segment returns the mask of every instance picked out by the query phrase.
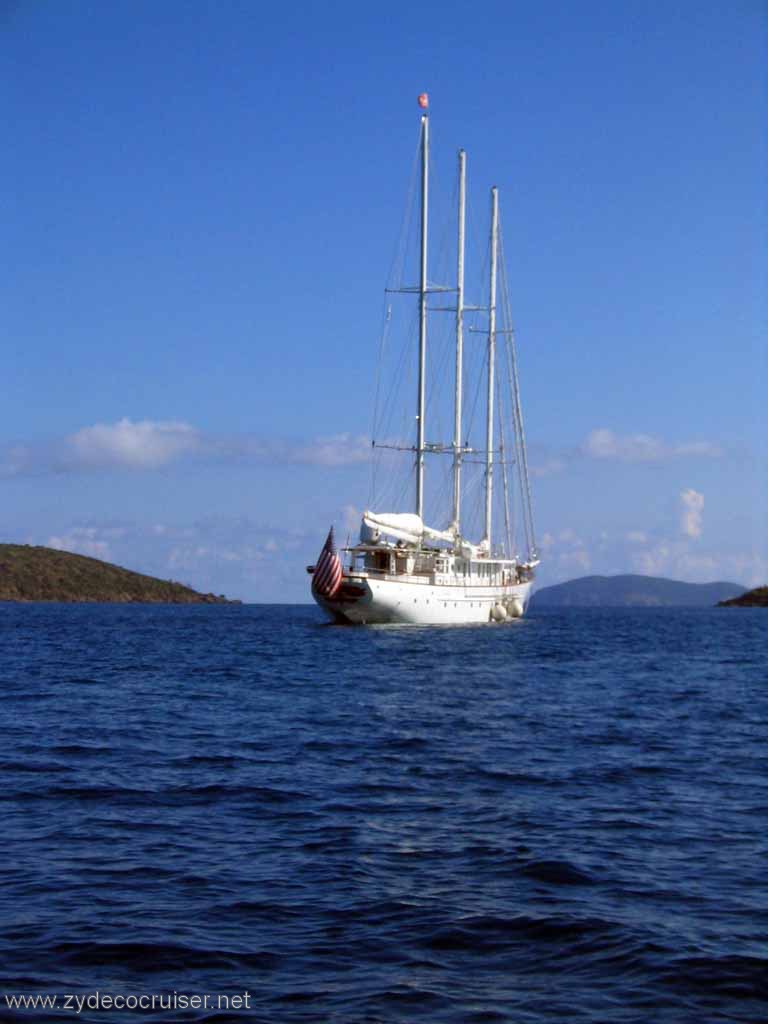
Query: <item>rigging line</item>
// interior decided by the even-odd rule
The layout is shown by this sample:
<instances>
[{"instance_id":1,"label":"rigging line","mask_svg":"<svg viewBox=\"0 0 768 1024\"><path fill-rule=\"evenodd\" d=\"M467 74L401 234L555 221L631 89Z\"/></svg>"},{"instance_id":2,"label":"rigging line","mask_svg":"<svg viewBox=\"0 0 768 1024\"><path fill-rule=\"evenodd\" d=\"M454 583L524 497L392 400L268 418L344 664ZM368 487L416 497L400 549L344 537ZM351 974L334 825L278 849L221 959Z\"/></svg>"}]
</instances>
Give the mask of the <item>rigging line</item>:
<instances>
[{"instance_id":1,"label":"rigging line","mask_svg":"<svg viewBox=\"0 0 768 1024\"><path fill-rule=\"evenodd\" d=\"M410 302L406 303L393 304L391 320L387 326L387 342L379 369L380 383L376 422L372 439L379 448L388 445L395 445L401 442L411 444L412 418L408 413L403 402L404 389L409 390L415 374L411 359L415 329L418 317Z\"/></svg>"},{"instance_id":2,"label":"rigging line","mask_svg":"<svg viewBox=\"0 0 768 1024\"><path fill-rule=\"evenodd\" d=\"M450 508L450 499L452 496L453 483L452 474L452 465L448 463L443 463L443 470L438 479L439 481L434 494L434 506L439 509ZM440 522L443 529L444 520L441 515Z\"/></svg>"},{"instance_id":3,"label":"rigging line","mask_svg":"<svg viewBox=\"0 0 768 1024\"><path fill-rule=\"evenodd\" d=\"M387 280L388 284L402 284L402 278L408 237L414 209L421 143L421 129L419 129L412 165L406 201L401 220L399 235L390 264ZM388 341L391 318L391 304L385 304L385 320L380 339L379 354L376 377L374 407L371 437L375 441L377 430L385 416L387 399L381 407L381 382L386 346ZM380 462L376 459L372 459L369 502L374 501L377 485L377 469Z\"/></svg>"},{"instance_id":4,"label":"rigging line","mask_svg":"<svg viewBox=\"0 0 768 1024\"><path fill-rule=\"evenodd\" d=\"M478 218L475 213L474 193L469 189L466 199L466 225L465 229L466 245L466 267L477 268L477 273L473 273L473 282L469 285L478 294L483 296L487 294L487 279L490 252L486 233L483 229L482 240L478 231ZM478 305L477 302L467 301L465 306ZM469 294L470 287L464 291ZM482 254L478 259L477 254Z\"/></svg>"},{"instance_id":5,"label":"rigging line","mask_svg":"<svg viewBox=\"0 0 768 1024\"><path fill-rule=\"evenodd\" d=\"M455 270L455 218L453 214L458 200L458 183L454 181L450 198L450 205L446 208L444 200L445 196L445 189L440 187L440 180L436 177L432 185L432 199L430 205L430 213L433 225L431 237L437 241L431 245L434 274L434 282L448 283L453 281ZM446 209L451 210L451 216L446 216ZM449 286L448 290L455 293L455 289ZM436 209L439 215L433 214Z\"/></svg>"},{"instance_id":6,"label":"rigging line","mask_svg":"<svg viewBox=\"0 0 768 1024\"><path fill-rule=\"evenodd\" d=\"M412 473L400 475L400 485L399 490L395 490L394 485L391 493L393 494L392 507L398 509L404 505L411 489L412 483Z\"/></svg>"},{"instance_id":7,"label":"rigging line","mask_svg":"<svg viewBox=\"0 0 768 1024\"><path fill-rule=\"evenodd\" d=\"M409 326L405 332L405 339L400 345L397 355L397 359L381 409L380 419L376 426L377 430L386 433L391 426L394 430L393 418L396 411L394 397L403 392L403 383L409 384L412 380L413 373L405 367L410 365L406 358L411 355L412 343L418 317L417 311L412 311ZM406 426L405 418L403 414L399 429L404 436Z\"/></svg>"},{"instance_id":8,"label":"rigging line","mask_svg":"<svg viewBox=\"0 0 768 1024\"><path fill-rule=\"evenodd\" d=\"M399 235L386 280L391 285L402 286L406 252L415 205L421 148L421 127L419 128L416 147L413 159L405 207L401 222Z\"/></svg>"},{"instance_id":9,"label":"rigging line","mask_svg":"<svg viewBox=\"0 0 768 1024\"><path fill-rule=\"evenodd\" d=\"M480 521L484 511L484 474L478 470L470 470L468 474L469 480L468 485L465 489L465 505L469 509L466 519L470 526L470 532L475 535L479 535L481 531Z\"/></svg>"},{"instance_id":10,"label":"rigging line","mask_svg":"<svg viewBox=\"0 0 768 1024\"><path fill-rule=\"evenodd\" d=\"M384 356L387 343L391 318L391 306L387 305L384 315L384 322L380 338L375 385L374 404L371 428L371 441L375 441L378 423L381 379ZM371 458L371 473L369 489L369 504L372 503L376 490L376 477L378 462L377 458Z\"/></svg>"},{"instance_id":11,"label":"rigging line","mask_svg":"<svg viewBox=\"0 0 768 1024\"><path fill-rule=\"evenodd\" d=\"M505 446L503 404L500 383L498 374L496 378L498 421L502 469L503 501L505 532L507 545L506 550L507 557L512 557L512 549L510 525L509 491L506 454Z\"/></svg>"},{"instance_id":12,"label":"rigging line","mask_svg":"<svg viewBox=\"0 0 768 1024\"><path fill-rule=\"evenodd\" d=\"M533 544L530 518L527 512L525 495L526 485L524 460L525 452L521 431L520 410L519 401L515 401L515 378L513 361L514 357L513 337L511 333L505 337L505 346L507 377L513 404L513 420L515 427L515 447L517 454L517 467L520 486L520 499L523 516L523 524L530 558Z\"/></svg>"},{"instance_id":13,"label":"rigging line","mask_svg":"<svg viewBox=\"0 0 768 1024\"><path fill-rule=\"evenodd\" d=\"M465 438L469 438L474 427L475 417L480 399L483 383L483 379L487 374L487 365L488 357L487 346L483 346L483 356L479 371L475 376L475 382L474 395L470 409L469 414L465 419L465 424L464 428ZM485 445L482 446L484 451Z\"/></svg>"},{"instance_id":14,"label":"rigging line","mask_svg":"<svg viewBox=\"0 0 768 1024\"><path fill-rule=\"evenodd\" d=\"M452 393L452 389L447 386L451 369L453 365L453 338L450 331L450 326L446 321L441 330L434 332L432 350L434 354L432 361L433 371L428 380L426 409L428 423L434 423L434 437L446 437L444 419L446 412L444 407L446 400L444 396Z\"/></svg>"},{"instance_id":15,"label":"rigging line","mask_svg":"<svg viewBox=\"0 0 768 1024\"><path fill-rule=\"evenodd\" d=\"M502 291L504 314L510 333L505 335L508 370L512 389L516 425L518 429L518 445L520 457L521 491L524 487L523 514L529 558L537 557L531 493L524 428L521 408L515 342L512 330L512 322L506 266L502 248Z\"/></svg>"}]
</instances>

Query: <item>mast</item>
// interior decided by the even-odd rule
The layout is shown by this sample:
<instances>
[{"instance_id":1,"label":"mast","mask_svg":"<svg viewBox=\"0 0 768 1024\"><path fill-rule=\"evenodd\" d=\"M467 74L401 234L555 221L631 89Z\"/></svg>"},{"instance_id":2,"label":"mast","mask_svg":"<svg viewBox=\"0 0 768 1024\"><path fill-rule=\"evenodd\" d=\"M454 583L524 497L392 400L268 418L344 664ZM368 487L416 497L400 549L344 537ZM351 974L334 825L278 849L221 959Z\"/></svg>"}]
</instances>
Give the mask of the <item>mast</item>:
<instances>
[{"instance_id":1,"label":"mast","mask_svg":"<svg viewBox=\"0 0 768 1024\"><path fill-rule=\"evenodd\" d=\"M427 273L428 185L429 129L429 115L425 113L421 119L421 259L419 294L419 356L418 379L417 432L416 514L423 519L424 491L425 406L426 337L427 333Z\"/></svg>"},{"instance_id":2,"label":"mast","mask_svg":"<svg viewBox=\"0 0 768 1024\"><path fill-rule=\"evenodd\" d=\"M487 404L485 497L485 526L483 542L487 547L490 555L491 543L493 473L493 426L494 404L494 374L496 331L496 299L498 232L498 189L494 186L491 191L490 287L489 304L488 363Z\"/></svg>"},{"instance_id":3,"label":"mast","mask_svg":"<svg viewBox=\"0 0 768 1024\"><path fill-rule=\"evenodd\" d=\"M457 540L460 535L460 512L461 490L460 486L461 466L462 392L463 330L465 219L466 175L466 155L464 150L460 150L458 155L459 167L457 274L455 383L455 413L453 447L454 451L453 474L453 526Z\"/></svg>"}]
</instances>

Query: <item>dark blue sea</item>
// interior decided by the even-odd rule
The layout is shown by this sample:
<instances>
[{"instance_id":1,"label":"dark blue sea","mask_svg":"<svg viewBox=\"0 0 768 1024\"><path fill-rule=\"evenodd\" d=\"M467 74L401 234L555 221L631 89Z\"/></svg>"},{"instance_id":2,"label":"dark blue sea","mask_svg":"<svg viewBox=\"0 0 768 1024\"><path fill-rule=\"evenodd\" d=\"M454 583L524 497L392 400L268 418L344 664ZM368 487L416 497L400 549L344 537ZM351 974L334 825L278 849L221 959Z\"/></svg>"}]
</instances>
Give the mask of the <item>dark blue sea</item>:
<instances>
[{"instance_id":1,"label":"dark blue sea","mask_svg":"<svg viewBox=\"0 0 768 1024\"><path fill-rule=\"evenodd\" d=\"M348 628L324 625L313 607L201 607L1 605L0 822L0 1021L153 1022L407 1024L414 1021L537 1024L757 1021L768 1020L768 612L761 609L540 611L510 625L467 628Z\"/></svg>"}]
</instances>

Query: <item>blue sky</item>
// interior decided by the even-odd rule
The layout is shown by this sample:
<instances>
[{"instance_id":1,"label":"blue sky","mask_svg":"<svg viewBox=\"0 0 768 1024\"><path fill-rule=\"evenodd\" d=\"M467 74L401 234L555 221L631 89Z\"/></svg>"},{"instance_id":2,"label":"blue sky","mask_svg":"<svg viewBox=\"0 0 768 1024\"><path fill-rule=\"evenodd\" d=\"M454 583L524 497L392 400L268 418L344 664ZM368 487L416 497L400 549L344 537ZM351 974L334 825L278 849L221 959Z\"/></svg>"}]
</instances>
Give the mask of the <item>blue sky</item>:
<instances>
[{"instance_id":1,"label":"blue sky","mask_svg":"<svg viewBox=\"0 0 768 1024\"><path fill-rule=\"evenodd\" d=\"M313 560L332 521L344 536L369 497L368 446L385 287L403 213L418 131L417 93L430 92L435 185L450 197L457 147L468 150L472 220L482 232L488 185L499 185L532 468L542 584L585 574L639 571L692 580L768 581L765 142L765 4L598 2L269 5L254 2L21 0L0 4L0 101L5 126L1 303L3 401L0 407L0 538L60 546L248 600L307 600L306 563Z\"/></svg>"}]
</instances>

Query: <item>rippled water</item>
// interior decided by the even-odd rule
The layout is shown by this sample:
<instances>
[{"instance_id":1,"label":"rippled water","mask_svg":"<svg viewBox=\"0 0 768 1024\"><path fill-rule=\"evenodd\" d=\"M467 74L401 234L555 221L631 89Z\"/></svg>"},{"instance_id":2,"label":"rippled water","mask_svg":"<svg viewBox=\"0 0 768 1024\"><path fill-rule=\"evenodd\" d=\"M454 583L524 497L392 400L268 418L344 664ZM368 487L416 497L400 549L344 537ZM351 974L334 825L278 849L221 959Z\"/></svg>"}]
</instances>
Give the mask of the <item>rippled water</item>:
<instances>
[{"instance_id":1,"label":"rippled water","mask_svg":"<svg viewBox=\"0 0 768 1024\"><path fill-rule=\"evenodd\" d=\"M323 626L311 607L0 606L1 741L0 1020L345 1022L755 1022L768 1018L768 615L764 610L543 611L501 627L353 629ZM62 1009L63 996L241 997L210 1009ZM7 995L56 994L59 1009L11 1011Z\"/></svg>"}]
</instances>

